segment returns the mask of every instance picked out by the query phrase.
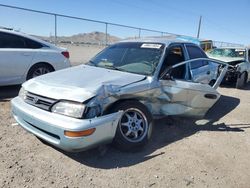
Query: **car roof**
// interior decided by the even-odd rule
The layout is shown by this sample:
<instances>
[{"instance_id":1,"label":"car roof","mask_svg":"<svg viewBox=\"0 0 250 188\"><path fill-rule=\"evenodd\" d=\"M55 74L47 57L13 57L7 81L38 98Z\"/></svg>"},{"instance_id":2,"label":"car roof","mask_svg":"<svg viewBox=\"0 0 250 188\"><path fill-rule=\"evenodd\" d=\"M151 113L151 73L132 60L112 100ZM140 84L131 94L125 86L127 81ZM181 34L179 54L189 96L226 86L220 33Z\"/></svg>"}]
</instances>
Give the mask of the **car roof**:
<instances>
[{"instance_id":1,"label":"car roof","mask_svg":"<svg viewBox=\"0 0 250 188\"><path fill-rule=\"evenodd\" d=\"M143 38L133 39L129 39L121 41L119 42L140 42L144 43L142 42L149 43L161 43L166 45L167 46L173 43L188 44L197 45L197 44L183 40L173 38L163 37L152 37L148 38Z\"/></svg>"}]
</instances>

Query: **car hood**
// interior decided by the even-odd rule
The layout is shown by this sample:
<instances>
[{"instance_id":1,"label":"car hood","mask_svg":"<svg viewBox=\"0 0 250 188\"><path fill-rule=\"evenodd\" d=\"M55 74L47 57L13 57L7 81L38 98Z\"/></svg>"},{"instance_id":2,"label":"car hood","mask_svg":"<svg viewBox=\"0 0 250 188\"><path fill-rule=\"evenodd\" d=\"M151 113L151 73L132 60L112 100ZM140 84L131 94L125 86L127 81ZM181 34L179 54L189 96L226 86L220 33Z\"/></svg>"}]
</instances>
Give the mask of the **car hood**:
<instances>
[{"instance_id":1,"label":"car hood","mask_svg":"<svg viewBox=\"0 0 250 188\"><path fill-rule=\"evenodd\" d=\"M207 54L209 58L210 58L222 61L227 63L237 61L244 61L244 58L238 57L224 57L212 56L214 55Z\"/></svg>"},{"instance_id":2,"label":"car hood","mask_svg":"<svg viewBox=\"0 0 250 188\"><path fill-rule=\"evenodd\" d=\"M51 73L32 79L28 81L23 84L24 89L32 93L46 97L56 99L62 99L83 102L88 99L96 95L100 89L104 86L110 86L112 88L120 88L120 87L144 80L146 76L113 70L91 66L85 65L80 65Z\"/></svg>"}]
</instances>

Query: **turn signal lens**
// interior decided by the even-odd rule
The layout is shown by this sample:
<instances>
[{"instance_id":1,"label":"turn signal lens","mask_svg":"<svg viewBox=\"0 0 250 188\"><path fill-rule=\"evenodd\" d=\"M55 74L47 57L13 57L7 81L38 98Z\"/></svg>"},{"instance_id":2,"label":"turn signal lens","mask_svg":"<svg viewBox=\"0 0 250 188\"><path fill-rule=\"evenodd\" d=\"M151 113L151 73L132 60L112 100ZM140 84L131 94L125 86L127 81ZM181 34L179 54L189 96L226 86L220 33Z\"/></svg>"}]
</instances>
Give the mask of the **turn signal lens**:
<instances>
[{"instance_id":1,"label":"turn signal lens","mask_svg":"<svg viewBox=\"0 0 250 188\"><path fill-rule=\"evenodd\" d=\"M87 130L81 131L64 131L64 135L70 137L80 137L92 135L95 131L96 129L94 128L92 128Z\"/></svg>"}]
</instances>

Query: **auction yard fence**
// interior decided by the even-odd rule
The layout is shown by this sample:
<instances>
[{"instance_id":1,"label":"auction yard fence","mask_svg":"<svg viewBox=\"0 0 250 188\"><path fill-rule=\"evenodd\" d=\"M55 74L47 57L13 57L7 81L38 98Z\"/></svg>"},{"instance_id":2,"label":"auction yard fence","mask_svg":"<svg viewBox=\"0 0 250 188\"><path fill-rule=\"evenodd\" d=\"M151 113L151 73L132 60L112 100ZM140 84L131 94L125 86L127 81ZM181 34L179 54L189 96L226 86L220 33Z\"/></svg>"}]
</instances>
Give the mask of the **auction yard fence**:
<instances>
[{"instance_id":1,"label":"auction yard fence","mask_svg":"<svg viewBox=\"0 0 250 188\"><path fill-rule=\"evenodd\" d=\"M102 40L99 44L105 46L115 41L109 41L109 28L112 27L117 27L127 29L131 29L135 31L136 31L134 36L132 35L126 38L139 38L144 37L147 35L144 33L148 33L147 36L152 36L173 37L187 37L195 39L196 38L188 36L172 33L170 33L165 31L161 31L131 26L114 23L101 21L97 20L89 19L78 17L61 14L54 13L36 10L25 8L14 6L2 4L0 4L0 7L8 9L14 9L23 11L27 12L31 12L39 14L52 16L54 20L54 36L52 41L56 44L61 41L58 41L58 18L64 18L88 22L94 23L101 24L105 27L105 35ZM240 44L239 44L217 41L213 41L214 45L215 46L219 47L226 46L228 47L233 46L244 46Z\"/></svg>"}]
</instances>

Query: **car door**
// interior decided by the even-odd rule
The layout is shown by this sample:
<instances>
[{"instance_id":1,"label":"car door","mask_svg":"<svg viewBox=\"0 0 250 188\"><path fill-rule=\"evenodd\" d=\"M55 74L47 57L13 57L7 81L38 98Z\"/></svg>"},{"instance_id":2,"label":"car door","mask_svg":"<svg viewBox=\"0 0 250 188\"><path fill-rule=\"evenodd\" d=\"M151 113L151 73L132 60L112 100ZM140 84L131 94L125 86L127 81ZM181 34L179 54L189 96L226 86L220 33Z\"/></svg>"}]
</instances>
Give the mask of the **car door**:
<instances>
[{"instance_id":1,"label":"car door","mask_svg":"<svg viewBox=\"0 0 250 188\"><path fill-rule=\"evenodd\" d=\"M0 85L2 85L19 84L23 82L25 78L23 78L23 77L27 70L34 56L32 49L29 49L25 40L23 37L8 33L2 32L0 32L0 68L1 66L0 73Z\"/></svg>"},{"instance_id":2,"label":"car door","mask_svg":"<svg viewBox=\"0 0 250 188\"><path fill-rule=\"evenodd\" d=\"M161 75L159 80L160 84L161 93L160 95L162 99L161 104L160 110L162 114L167 115L177 115L186 116L201 117L205 115L206 113L216 102L219 99L220 95L216 90L216 89L221 82L227 70L227 65L213 60L207 59L200 59L205 60L215 63L219 64L218 69L218 76L215 81L213 85L206 84L201 81L195 81L192 77L179 78L174 76L172 73L181 66L189 64L197 60L193 59L193 60L186 61L175 65L170 68ZM188 73L190 68L185 71ZM203 75L196 75L201 77ZM199 74L205 74L200 72Z\"/></svg>"},{"instance_id":3,"label":"car door","mask_svg":"<svg viewBox=\"0 0 250 188\"><path fill-rule=\"evenodd\" d=\"M216 68L210 61L206 60L196 60L198 61L194 61L190 62L190 72L192 77L194 81L197 81L203 83L209 83L214 79L214 75L212 74ZM206 58L207 58L206 54L202 51L202 49L195 45L189 44L185 45L186 48L188 53L189 59Z\"/></svg>"}]
</instances>

